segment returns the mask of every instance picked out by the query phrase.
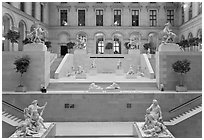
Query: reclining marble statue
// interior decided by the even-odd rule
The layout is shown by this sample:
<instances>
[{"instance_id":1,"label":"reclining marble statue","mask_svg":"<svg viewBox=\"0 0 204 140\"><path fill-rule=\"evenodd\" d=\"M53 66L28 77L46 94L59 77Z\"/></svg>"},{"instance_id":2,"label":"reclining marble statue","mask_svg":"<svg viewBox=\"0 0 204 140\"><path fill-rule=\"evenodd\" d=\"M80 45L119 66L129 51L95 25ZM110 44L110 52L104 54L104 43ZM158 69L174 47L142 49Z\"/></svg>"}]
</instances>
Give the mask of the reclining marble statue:
<instances>
[{"instance_id":1,"label":"reclining marble statue","mask_svg":"<svg viewBox=\"0 0 204 140\"><path fill-rule=\"evenodd\" d=\"M47 104L47 102L43 105L45 106L40 107L36 104L38 104L38 101L36 100L34 100L31 105L30 105L26 108L24 110L24 118L25 120L16 127L16 133L17 137L22 137L31 136L35 134L38 134L41 129L47 129L43 122L44 119L42 118L43 112ZM41 109L41 111L39 114L38 110Z\"/></svg>"}]
</instances>

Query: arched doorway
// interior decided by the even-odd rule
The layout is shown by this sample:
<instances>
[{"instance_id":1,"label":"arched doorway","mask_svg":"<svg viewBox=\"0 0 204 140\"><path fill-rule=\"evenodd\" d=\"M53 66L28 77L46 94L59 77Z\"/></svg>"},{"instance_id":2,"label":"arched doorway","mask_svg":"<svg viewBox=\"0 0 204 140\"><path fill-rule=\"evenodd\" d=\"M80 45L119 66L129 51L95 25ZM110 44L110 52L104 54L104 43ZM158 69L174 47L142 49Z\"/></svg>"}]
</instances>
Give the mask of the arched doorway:
<instances>
[{"instance_id":1,"label":"arched doorway","mask_svg":"<svg viewBox=\"0 0 204 140\"><path fill-rule=\"evenodd\" d=\"M98 33L95 35L96 41L96 54L104 54L105 46L104 47L105 41L105 37L103 33Z\"/></svg>"},{"instance_id":2,"label":"arched doorway","mask_svg":"<svg viewBox=\"0 0 204 140\"><path fill-rule=\"evenodd\" d=\"M21 51L23 50L23 45L24 45L22 41L25 39L26 35L26 29L27 31L26 26L26 25L24 21L21 20L19 23L19 30L20 36L18 46L18 50Z\"/></svg>"},{"instance_id":3,"label":"arched doorway","mask_svg":"<svg viewBox=\"0 0 204 140\"><path fill-rule=\"evenodd\" d=\"M59 37L60 52L61 57L62 56L65 56L68 52L67 44L69 40L69 34L67 32L63 32L58 35Z\"/></svg>"},{"instance_id":4,"label":"arched doorway","mask_svg":"<svg viewBox=\"0 0 204 140\"><path fill-rule=\"evenodd\" d=\"M3 20L2 31L3 35L6 35L10 29L13 29L11 28L15 25L14 24L12 17L8 14L6 14L3 16ZM2 44L2 51L12 51L12 45L10 41L4 38L3 37Z\"/></svg>"}]
</instances>

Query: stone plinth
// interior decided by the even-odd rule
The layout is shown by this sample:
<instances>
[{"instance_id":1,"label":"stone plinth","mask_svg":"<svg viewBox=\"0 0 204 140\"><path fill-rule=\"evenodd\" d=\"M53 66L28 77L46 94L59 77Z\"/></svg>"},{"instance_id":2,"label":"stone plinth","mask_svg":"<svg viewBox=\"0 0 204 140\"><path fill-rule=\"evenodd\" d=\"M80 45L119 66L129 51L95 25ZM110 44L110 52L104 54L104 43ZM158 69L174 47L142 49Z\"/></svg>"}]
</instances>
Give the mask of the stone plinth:
<instances>
[{"instance_id":1,"label":"stone plinth","mask_svg":"<svg viewBox=\"0 0 204 140\"><path fill-rule=\"evenodd\" d=\"M89 75L93 76L97 75L97 69L95 68L89 70Z\"/></svg>"},{"instance_id":2,"label":"stone plinth","mask_svg":"<svg viewBox=\"0 0 204 140\"><path fill-rule=\"evenodd\" d=\"M23 51L47 51L47 49L46 45L45 45L42 43L30 43L32 44L27 44L23 46Z\"/></svg>"},{"instance_id":3,"label":"stone plinth","mask_svg":"<svg viewBox=\"0 0 204 140\"><path fill-rule=\"evenodd\" d=\"M82 73L84 74L76 74L75 78L78 79L86 79L86 74Z\"/></svg>"},{"instance_id":4,"label":"stone plinth","mask_svg":"<svg viewBox=\"0 0 204 140\"><path fill-rule=\"evenodd\" d=\"M56 124L52 123L44 123L44 125L45 125L47 129L41 128L38 134L34 134L31 136L27 136L24 138L54 138L56 134ZM22 138L22 136L19 136L17 131L11 135L10 138Z\"/></svg>"},{"instance_id":5,"label":"stone plinth","mask_svg":"<svg viewBox=\"0 0 204 140\"><path fill-rule=\"evenodd\" d=\"M126 78L129 79L137 79L137 75L136 74L132 75L130 75L126 74Z\"/></svg>"},{"instance_id":6,"label":"stone plinth","mask_svg":"<svg viewBox=\"0 0 204 140\"><path fill-rule=\"evenodd\" d=\"M138 49L129 49L128 52L128 54L140 54L140 50Z\"/></svg>"},{"instance_id":7,"label":"stone plinth","mask_svg":"<svg viewBox=\"0 0 204 140\"><path fill-rule=\"evenodd\" d=\"M165 43L167 44L161 43L163 44L159 45L158 51L161 52L170 52L168 51L173 52L171 51L175 52L179 52L183 50L181 50L179 45L174 43Z\"/></svg>"},{"instance_id":8,"label":"stone plinth","mask_svg":"<svg viewBox=\"0 0 204 140\"><path fill-rule=\"evenodd\" d=\"M88 92L103 92L103 89L89 89Z\"/></svg>"},{"instance_id":9,"label":"stone plinth","mask_svg":"<svg viewBox=\"0 0 204 140\"><path fill-rule=\"evenodd\" d=\"M166 130L167 134L163 132L158 133L158 136L156 137L154 137L150 134L143 133L145 132L142 130L142 126L144 125L144 122L135 122L133 125L133 129L137 130L135 131L137 134L139 138L174 138L174 137L170 132L169 130Z\"/></svg>"},{"instance_id":10,"label":"stone plinth","mask_svg":"<svg viewBox=\"0 0 204 140\"><path fill-rule=\"evenodd\" d=\"M75 49L74 54L87 54L87 53L86 49Z\"/></svg>"},{"instance_id":11,"label":"stone plinth","mask_svg":"<svg viewBox=\"0 0 204 140\"><path fill-rule=\"evenodd\" d=\"M116 69L116 75L118 75L119 76L124 74L124 73L123 69Z\"/></svg>"}]
</instances>

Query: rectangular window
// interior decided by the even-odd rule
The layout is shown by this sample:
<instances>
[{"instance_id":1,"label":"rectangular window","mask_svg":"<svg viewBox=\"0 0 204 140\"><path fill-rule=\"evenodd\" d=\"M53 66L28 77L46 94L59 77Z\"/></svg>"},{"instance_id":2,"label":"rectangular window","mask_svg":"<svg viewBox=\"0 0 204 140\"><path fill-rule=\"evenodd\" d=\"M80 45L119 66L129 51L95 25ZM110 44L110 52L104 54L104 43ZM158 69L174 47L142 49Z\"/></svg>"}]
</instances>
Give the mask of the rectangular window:
<instances>
[{"instance_id":1,"label":"rectangular window","mask_svg":"<svg viewBox=\"0 0 204 140\"><path fill-rule=\"evenodd\" d=\"M192 3L191 1L189 8L189 20L192 19Z\"/></svg>"},{"instance_id":2,"label":"rectangular window","mask_svg":"<svg viewBox=\"0 0 204 140\"><path fill-rule=\"evenodd\" d=\"M25 10L25 3L24 2L20 2L20 10L24 12Z\"/></svg>"},{"instance_id":3,"label":"rectangular window","mask_svg":"<svg viewBox=\"0 0 204 140\"><path fill-rule=\"evenodd\" d=\"M157 14L156 10L150 10L150 26L156 26L157 24Z\"/></svg>"},{"instance_id":4,"label":"rectangular window","mask_svg":"<svg viewBox=\"0 0 204 140\"><path fill-rule=\"evenodd\" d=\"M44 22L44 8L43 4L40 4L40 13L41 17L40 15L40 21L43 22Z\"/></svg>"},{"instance_id":5,"label":"rectangular window","mask_svg":"<svg viewBox=\"0 0 204 140\"><path fill-rule=\"evenodd\" d=\"M199 2L198 9L198 14L201 14L202 12L202 2Z\"/></svg>"},{"instance_id":6,"label":"rectangular window","mask_svg":"<svg viewBox=\"0 0 204 140\"><path fill-rule=\"evenodd\" d=\"M114 10L114 25L117 26L121 26L121 10Z\"/></svg>"},{"instance_id":7,"label":"rectangular window","mask_svg":"<svg viewBox=\"0 0 204 140\"><path fill-rule=\"evenodd\" d=\"M173 27L174 24L174 10L167 10L167 22L170 22Z\"/></svg>"},{"instance_id":8,"label":"rectangular window","mask_svg":"<svg viewBox=\"0 0 204 140\"><path fill-rule=\"evenodd\" d=\"M132 10L132 26L139 26L139 10Z\"/></svg>"},{"instance_id":9,"label":"rectangular window","mask_svg":"<svg viewBox=\"0 0 204 140\"><path fill-rule=\"evenodd\" d=\"M32 13L31 11L32 17L36 18L35 17L35 15L36 3L35 2L32 2Z\"/></svg>"},{"instance_id":10,"label":"rectangular window","mask_svg":"<svg viewBox=\"0 0 204 140\"><path fill-rule=\"evenodd\" d=\"M96 10L96 26L103 26L103 10Z\"/></svg>"},{"instance_id":11,"label":"rectangular window","mask_svg":"<svg viewBox=\"0 0 204 140\"><path fill-rule=\"evenodd\" d=\"M182 25L185 21L184 12L184 7L182 5Z\"/></svg>"},{"instance_id":12,"label":"rectangular window","mask_svg":"<svg viewBox=\"0 0 204 140\"><path fill-rule=\"evenodd\" d=\"M66 26L67 24L67 10L60 10L60 25L62 26Z\"/></svg>"},{"instance_id":13,"label":"rectangular window","mask_svg":"<svg viewBox=\"0 0 204 140\"><path fill-rule=\"evenodd\" d=\"M85 26L85 10L78 10L78 26Z\"/></svg>"}]
</instances>

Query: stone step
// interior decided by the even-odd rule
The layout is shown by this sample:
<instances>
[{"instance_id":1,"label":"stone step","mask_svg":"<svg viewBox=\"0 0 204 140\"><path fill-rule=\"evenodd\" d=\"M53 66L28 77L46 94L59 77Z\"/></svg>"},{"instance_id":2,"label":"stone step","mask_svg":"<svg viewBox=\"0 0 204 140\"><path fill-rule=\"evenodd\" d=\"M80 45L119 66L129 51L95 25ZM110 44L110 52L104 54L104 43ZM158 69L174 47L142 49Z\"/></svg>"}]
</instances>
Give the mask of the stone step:
<instances>
[{"instance_id":1,"label":"stone step","mask_svg":"<svg viewBox=\"0 0 204 140\"><path fill-rule=\"evenodd\" d=\"M113 136L122 137L132 137L133 135L133 131L132 126L133 122L56 122L56 137L89 137L87 136L96 137L101 137L99 136L108 137L115 137Z\"/></svg>"},{"instance_id":2,"label":"stone step","mask_svg":"<svg viewBox=\"0 0 204 140\"><path fill-rule=\"evenodd\" d=\"M76 83L77 82L73 83L59 82L55 82L57 83L49 83L49 85L47 89L49 91L67 91L65 90L73 91L88 90L89 86L91 83L92 82ZM117 83L120 87L121 90L157 90L157 88L156 83L152 82L144 82L130 83L132 82L128 83L121 83L117 82ZM96 84L104 89L112 84L111 82L107 83L103 83L97 82Z\"/></svg>"},{"instance_id":3,"label":"stone step","mask_svg":"<svg viewBox=\"0 0 204 140\"><path fill-rule=\"evenodd\" d=\"M59 57L60 58L56 58L50 67L50 78L54 78L55 72L60 64L63 58Z\"/></svg>"},{"instance_id":4,"label":"stone step","mask_svg":"<svg viewBox=\"0 0 204 140\"><path fill-rule=\"evenodd\" d=\"M5 112L4 113L2 116L2 121L3 121L11 125L12 126L18 126L20 122L24 121L23 120L16 117L15 116ZM5 114L7 115L4 115Z\"/></svg>"}]
</instances>

